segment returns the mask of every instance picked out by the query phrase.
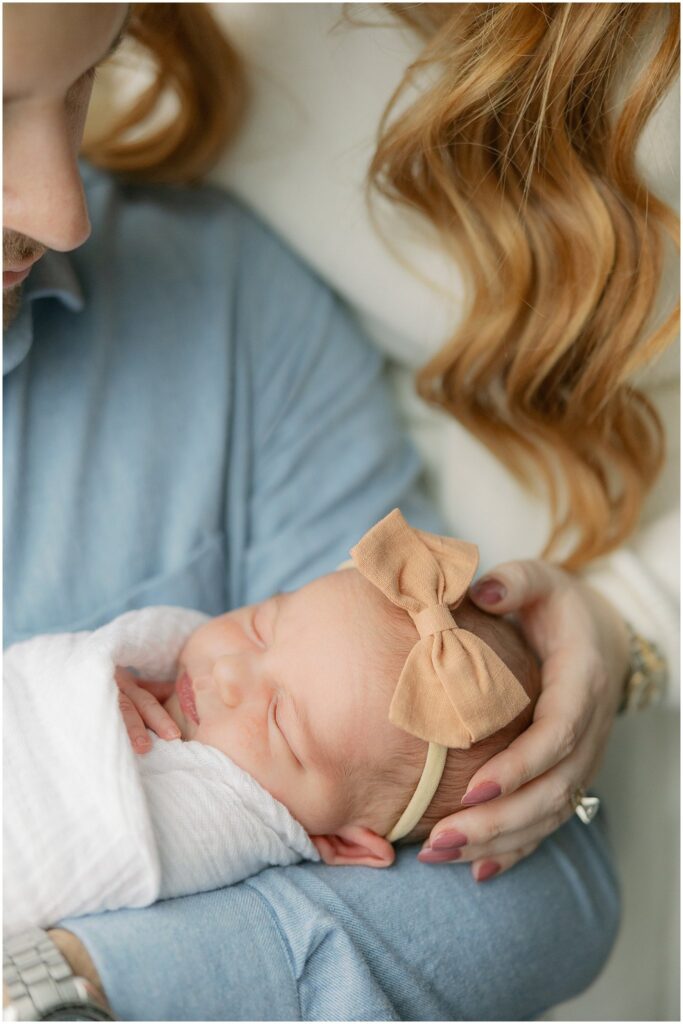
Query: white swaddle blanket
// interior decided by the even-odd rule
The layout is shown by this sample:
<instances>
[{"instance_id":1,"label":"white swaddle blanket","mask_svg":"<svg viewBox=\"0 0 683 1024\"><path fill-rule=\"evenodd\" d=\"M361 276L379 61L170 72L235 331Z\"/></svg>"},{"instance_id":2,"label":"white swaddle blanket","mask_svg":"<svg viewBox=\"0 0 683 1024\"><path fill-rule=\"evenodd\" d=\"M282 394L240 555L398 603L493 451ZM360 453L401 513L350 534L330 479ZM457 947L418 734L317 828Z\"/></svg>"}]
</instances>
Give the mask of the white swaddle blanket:
<instances>
[{"instance_id":1,"label":"white swaddle blanket","mask_svg":"<svg viewBox=\"0 0 683 1024\"><path fill-rule=\"evenodd\" d=\"M65 917L124 907L141 907L157 900L232 884L271 865L284 865L320 857L303 828L279 802L221 752L196 742L154 740L149 755L134 754L120 714L114 672L116 666L132 667L143 679L175 679L176 660L188 636L208 617L185 609L157 607L127 613L94 632L38 636L9 648L4 654L4 933L8 936L29 925L50 926Z\"/></svg>"}]
</instances>

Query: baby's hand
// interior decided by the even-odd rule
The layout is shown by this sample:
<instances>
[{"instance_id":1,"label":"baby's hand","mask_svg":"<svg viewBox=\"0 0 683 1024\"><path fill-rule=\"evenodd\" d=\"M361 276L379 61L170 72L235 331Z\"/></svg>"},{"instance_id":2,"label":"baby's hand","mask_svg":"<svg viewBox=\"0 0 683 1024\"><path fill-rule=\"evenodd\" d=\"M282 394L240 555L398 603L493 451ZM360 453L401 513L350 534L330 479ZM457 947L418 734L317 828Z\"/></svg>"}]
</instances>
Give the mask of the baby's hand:
<instances>
[{"instance_id":1,"label":"baby's hand","mask_svg":"<svg viewBox=\"0 0 683 1024\"><path fill-rule=\"evenodd\" d=\"M115 671L115 678L119 691L119 705L133 749L140 754L148 752L151 747L151 741L147 732L147 727L163 739L180 739L181 731L160 702L165 700L173 694L174 686L173 682L151 682L137 678L129 670L119 667Z\"/></svg>"}]
</instances>

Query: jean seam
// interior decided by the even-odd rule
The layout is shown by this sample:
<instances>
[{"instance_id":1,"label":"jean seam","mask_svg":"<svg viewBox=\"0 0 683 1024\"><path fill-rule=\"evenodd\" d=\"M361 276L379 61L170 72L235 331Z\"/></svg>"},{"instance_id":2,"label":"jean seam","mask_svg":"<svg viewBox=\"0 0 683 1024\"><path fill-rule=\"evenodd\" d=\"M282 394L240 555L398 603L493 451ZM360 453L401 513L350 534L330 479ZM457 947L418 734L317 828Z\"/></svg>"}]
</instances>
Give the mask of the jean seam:
<instances>
[{"instance_id":1,"label":"jean seam","mask_svg":"<svg viewBox=\"0 0 683 1024\"><path fill-rule=\"evenodd\" d=\"M303 1015L300 996L298 980L295 968L295 959L291 946L277 914L274 910L271 904L260 891L247 880L243 883L255 894L264 906L269 916L275 925L279 938L285 950L291 974L295 987L299 1016L299 1020L304 1020Z\"/></svg>"}]
</instances>

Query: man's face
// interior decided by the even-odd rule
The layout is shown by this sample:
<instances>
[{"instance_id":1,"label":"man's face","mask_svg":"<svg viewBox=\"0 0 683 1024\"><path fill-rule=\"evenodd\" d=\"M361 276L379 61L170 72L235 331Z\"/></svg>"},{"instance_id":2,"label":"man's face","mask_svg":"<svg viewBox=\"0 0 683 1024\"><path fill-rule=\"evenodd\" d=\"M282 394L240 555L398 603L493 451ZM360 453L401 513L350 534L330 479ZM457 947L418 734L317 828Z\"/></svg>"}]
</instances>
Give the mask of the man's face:
<instances>
[{"instance_id":1,"label":"man's face","mask_svg":"<svg viewBox=\"0 0 683 1024\"><path fill-rule=\"evenodd\" d=\"M384 598L355 571L329 574L296 591L223 615L200 627L190 638L180 656L175 694L165 704L185 738L205 743L224 752L286 806L311 834L330 833L345 824L349 800L357 795L353 788L365 784L363 768L375 762L383 763L403 734L388 721L388 707L402 659L375 642L382 632Z\"/></svg>"},{"instance_id":2,"label":"man's face","mask_svg":"<svg viewBox=\"0 0 683 1024\"><path fill-rule=\"evenodd\" d=\"M20 287L33 265L48 248L66 252L82 244L90 233L90 224L77 162L96 67L116 46L128 14L128 4L42 3L7 3L3 5L3 154L4 176L3 199L3 327L9 325L20 305Z\"/></svg>"}]
</instances>

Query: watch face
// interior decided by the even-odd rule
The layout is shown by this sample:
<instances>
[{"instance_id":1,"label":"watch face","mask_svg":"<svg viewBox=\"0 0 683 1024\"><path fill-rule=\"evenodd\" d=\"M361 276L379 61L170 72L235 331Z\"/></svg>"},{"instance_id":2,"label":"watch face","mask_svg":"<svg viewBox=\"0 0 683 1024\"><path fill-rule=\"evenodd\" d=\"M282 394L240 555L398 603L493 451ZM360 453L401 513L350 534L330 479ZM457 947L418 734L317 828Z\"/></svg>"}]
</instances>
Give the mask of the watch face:
<instances>
[{"instance_id":1,"label":"watch face","mask_svg":"<svg viewBox=\"0 0 683 1024\"><path fill-rule=\"evenodd\" d=\"M40 1020L47 1021L61 1021L98 1020L110 1021L115 1019L111 1016L91 1003L89 1004L75 1003L73 1004L63 1004L52 1010L46 1015L40 1018Z\"/></svg>"}]
</instances>

